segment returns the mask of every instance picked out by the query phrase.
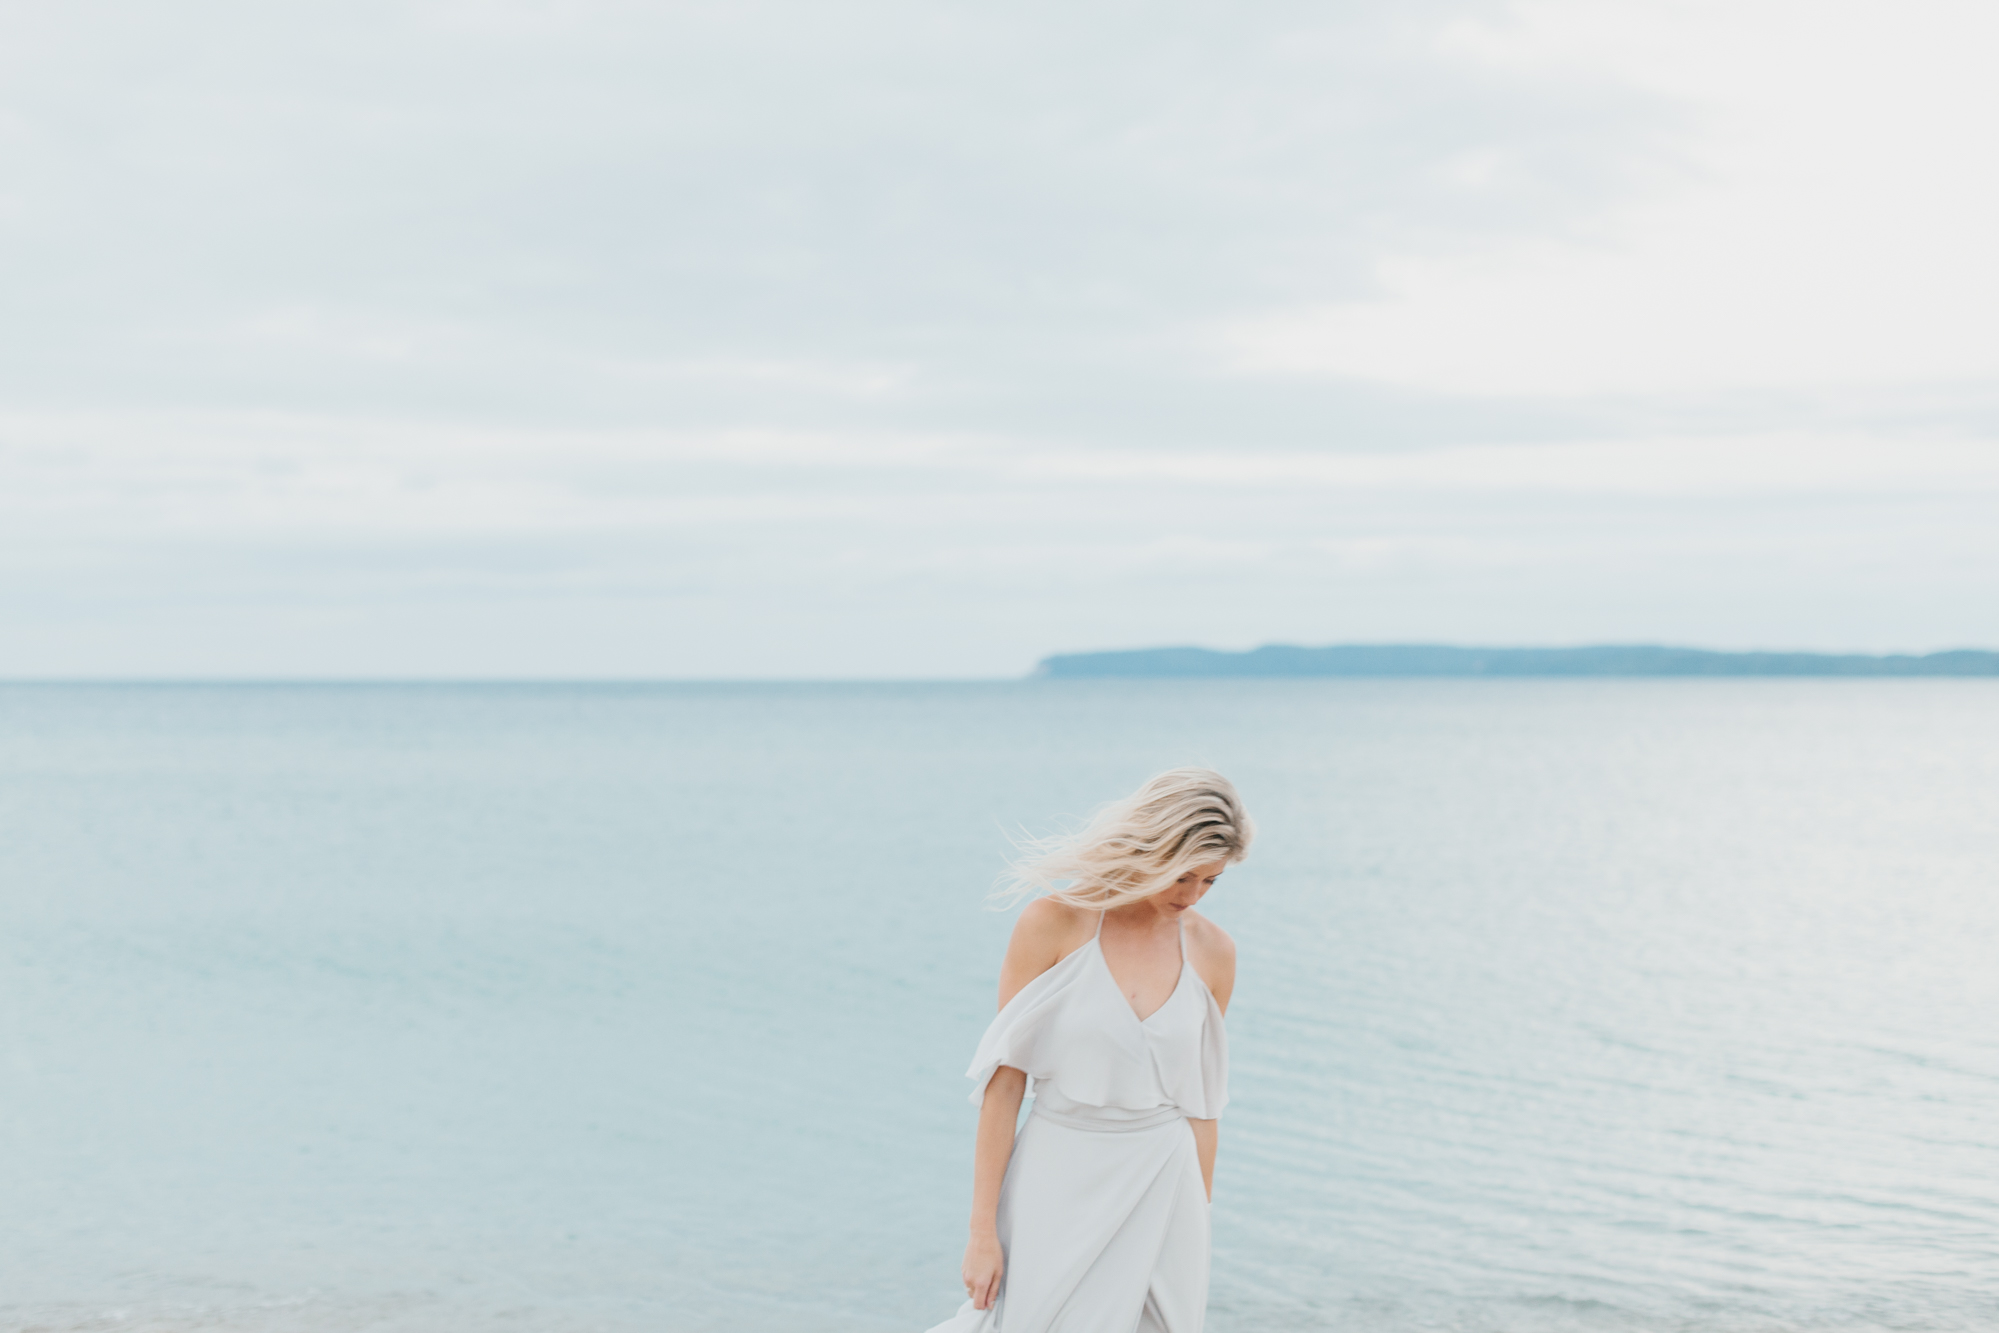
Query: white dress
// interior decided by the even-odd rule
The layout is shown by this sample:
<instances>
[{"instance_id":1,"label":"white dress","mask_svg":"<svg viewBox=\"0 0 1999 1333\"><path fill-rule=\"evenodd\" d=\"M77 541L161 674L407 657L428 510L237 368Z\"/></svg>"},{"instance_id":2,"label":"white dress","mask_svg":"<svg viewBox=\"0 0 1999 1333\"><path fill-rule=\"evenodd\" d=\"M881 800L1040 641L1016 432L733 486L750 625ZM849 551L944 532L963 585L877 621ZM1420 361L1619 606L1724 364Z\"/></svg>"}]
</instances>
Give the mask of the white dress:
<instances>
[{"instance_id":1,"label":"white dress","mask_svg":"<svg viewBox=\"0 0 1999 1333\"><path fill-rule=\"evenodd\" d=\"M1102 958L1100 917L1096 936L1021 989L988 1026L969 1072L978 1105L995 1070L1004 1064L1028 1073L1032 1108L1016 1136L1000 1193L996 1222L1005 1261L998 1297L989 1310L977 1311L970 1300L930 1333L1201 1333L1209 1288L1210 1213L1189 1118L1216 1119L1226 1102L1227 1044L1220 1007L1186 956L1182 920L1180 976L1166 1003L1140 1021Z\"/></svg>"}]
</instances>

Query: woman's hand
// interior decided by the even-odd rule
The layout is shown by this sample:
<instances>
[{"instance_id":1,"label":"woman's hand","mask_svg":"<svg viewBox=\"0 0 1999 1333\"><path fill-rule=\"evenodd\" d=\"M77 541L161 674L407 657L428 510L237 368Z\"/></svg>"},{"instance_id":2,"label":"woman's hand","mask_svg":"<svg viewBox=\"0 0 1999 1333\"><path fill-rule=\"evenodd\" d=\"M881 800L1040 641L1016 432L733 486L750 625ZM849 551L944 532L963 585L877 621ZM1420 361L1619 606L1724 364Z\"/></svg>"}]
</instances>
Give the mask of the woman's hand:
<instances>
[{"instance_id":1,"label":"woman's hand","mask_svg":"<svg viewBox=\"0 0 1999 1333\"><path fill-rule=\"evenodd\" d=\"M1003 1251L995 1235L974 1233L968 1243L962 1270L962 1275L968 1294L976 1309L983 1310L990 1308L996 1295L1004 1267Z\"/></svg>"}]
</instances>

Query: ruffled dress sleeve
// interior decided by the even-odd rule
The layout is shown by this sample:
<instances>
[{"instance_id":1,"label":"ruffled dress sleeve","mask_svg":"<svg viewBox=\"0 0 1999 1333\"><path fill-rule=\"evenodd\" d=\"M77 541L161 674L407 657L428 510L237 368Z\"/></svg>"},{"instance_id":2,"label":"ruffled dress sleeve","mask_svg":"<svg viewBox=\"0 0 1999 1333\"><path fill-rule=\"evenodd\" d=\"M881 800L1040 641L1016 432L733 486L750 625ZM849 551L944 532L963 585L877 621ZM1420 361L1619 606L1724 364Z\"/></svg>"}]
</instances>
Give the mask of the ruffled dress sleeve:
<instances>
[{"instance_id":1,"label":"ruffled dress sleeve","mask_svg":"<svg viewBox=\"0 0 1999 1333\"><path fill-rule=\"evenodd\" d=\"M995 1071L1002 1065L1023 1070L1029 1077L1028 1094L1032 1095L1037 1082L1052 1077L1056 1070L1059 1041L1056 1028L1065 1004L1082 974L1083 950L1078 949L1028 983L1001 1009L983 1034L967 1074L974 1084L969 1100L975 1105L982 1104L985 1091Z\"/></svg>"}]
</instances>

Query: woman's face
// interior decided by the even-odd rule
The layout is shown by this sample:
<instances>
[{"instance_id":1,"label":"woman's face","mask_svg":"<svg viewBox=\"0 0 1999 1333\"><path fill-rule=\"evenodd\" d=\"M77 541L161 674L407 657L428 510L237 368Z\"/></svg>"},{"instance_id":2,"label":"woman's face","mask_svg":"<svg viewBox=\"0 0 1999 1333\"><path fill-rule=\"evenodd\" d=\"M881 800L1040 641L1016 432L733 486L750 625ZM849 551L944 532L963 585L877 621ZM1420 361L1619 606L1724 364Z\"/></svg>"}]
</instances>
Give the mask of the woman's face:
<instances>
[{"instance_id":1,"label":"woman's face","mask_svg":"<svg viewBox=\"0 0 1999 1333\"><path fill-rule=\"evenodd\" d=\"M1226 862L1216 862L1193 868L1179 877L1172 885L1153 896L1173 914L1185 911L1199 901L1212 886L1226 868Z\"/></svg>"}]
</instances>

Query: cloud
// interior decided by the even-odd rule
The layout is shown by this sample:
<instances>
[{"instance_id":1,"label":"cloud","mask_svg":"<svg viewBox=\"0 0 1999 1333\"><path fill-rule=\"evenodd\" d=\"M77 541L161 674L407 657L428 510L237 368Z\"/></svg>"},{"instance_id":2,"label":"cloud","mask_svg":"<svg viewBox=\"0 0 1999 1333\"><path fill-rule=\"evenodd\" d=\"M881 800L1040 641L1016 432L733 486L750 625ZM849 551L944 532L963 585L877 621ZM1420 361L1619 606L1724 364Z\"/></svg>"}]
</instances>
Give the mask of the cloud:
<instances>
[{"instance_id":1,"label":"cloud","mask_svg":"<svg viewBox=\"0 0 1999 1333\"><path fill-rule=\"evenodd\" d=\"M1164 641L1672 638L1734 645L1922 648L1999 637L1992 615L1994 346L1973 319L1991 306L1989 92L1973 75L1988 21L1973 8L1684 4L1070 5L467 3L155 6L84 0L0 14L0 301L0 592L10 612L0 674L991 675L1023 670L1047 650Z\"/></svg>"},{"instance_id":2,"label":"cloud","mask_svg":"<svg viewBox=\"0 0 1999 1333\"><path fill-rule=\"evenodd\" d=\"M650 422L689 411L670 385L628 373L642 365L893 367L905 410L1055 430L1109 414L1170 423L1198 360L1193 334L1244 301L1360 292L1382 236L1532 234L1615 185L1633 126L1658 110L1650 97L1454 61L1438 49L1439 24L1499 5L1160 7L1023 5L1000 12L907 3L679 5L307 5L278 10L209 1L174 10L110 2L11 12L1 50L19 133L0 147L19 205L4 225L9 303L20 323L0 383L14 406L155 405L591 416ZM692 412L747 425L818 412L822 382L737 379L692 404ZM1503 175L1468 190L1462 163L1506 161ZM1265 415L1254 393L1232 395L1230 416Z\"/></svg>"},{"instance_id":3,"label":"cloud","mask_svg":"<svg viewBox=\"0 0 1999 1333\"><path fill-rule=\"evenodd\" d=\"M1375 296L1271 310L1222 324L1218 355L1237 373L1344 376L1445 393L1499 396L1700 395L1749 388L1913 387L1999 380L1999 340L1989 336L1990 311L1999 300L1999 174L1990 167L1999 93L1980 54L1999 40L1999 14L1978 4L1799 4L1754 0L1740 4L1528 5L1507 25L1465 23L1454 29L1454 46L1475 62L1513 71L1591 71L1671 97L1688 109L1677 167L1576 234L1540 236L1421 251L1388 249L1377 262Z\"/></svg>"}]
</instances>

